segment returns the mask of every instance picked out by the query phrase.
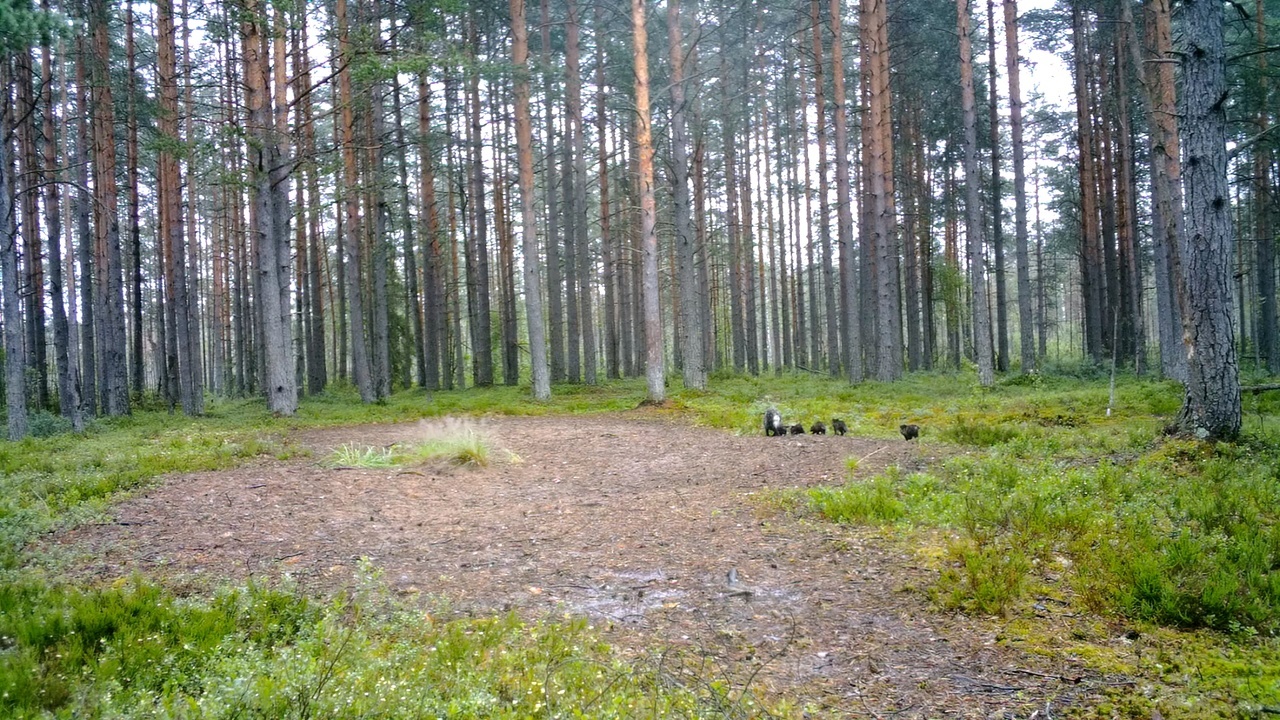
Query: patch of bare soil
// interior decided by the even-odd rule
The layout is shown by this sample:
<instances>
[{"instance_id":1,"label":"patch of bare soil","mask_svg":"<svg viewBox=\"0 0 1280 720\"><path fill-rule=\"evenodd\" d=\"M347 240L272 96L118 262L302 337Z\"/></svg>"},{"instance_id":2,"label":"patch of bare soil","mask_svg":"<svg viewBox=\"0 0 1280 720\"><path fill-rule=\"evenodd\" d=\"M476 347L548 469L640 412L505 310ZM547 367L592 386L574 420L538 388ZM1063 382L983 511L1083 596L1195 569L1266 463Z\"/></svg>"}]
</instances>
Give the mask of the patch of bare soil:
<instances>
[{"instance_id":1,"label":"patch of bare soil","mask_svg":"<svg viewBox=\"0 0 1280 720\"><path fill-rule=\"evenodd\" d=\"M1103 682L1074 667L1056 667L998 642L999 623L936 612L917 590L932 579L910 554L873 532L850 530L762 511L750 497L766 489L840 483L848 457L860 458L858 476L867 476L895 463L910 471L930 463L927 450L914 443L835 436L740 437L638 412L619 416L479 419L501 449L488 469L328 469L319 462L347 442L378 447L414 442L430 430L422 424L354 427L302 433L294 440L312 451L309 458L171 478L150 492L117 505L116 522L79 528L55 540L92 556L86 572L109 579L139 570L181 584L288 575L315 591L332 592L350 585L360 559L367 558L399 594L446 598L451 607L479 614L514 608L527 615L572 613L589 616L616 644L632 649L675 644L707 653L718 670L739 681L750 676L757 690L795 697L818 708L821 716L930 717L1050 716L1098 691Z\"/></svg>"}]
</instances>

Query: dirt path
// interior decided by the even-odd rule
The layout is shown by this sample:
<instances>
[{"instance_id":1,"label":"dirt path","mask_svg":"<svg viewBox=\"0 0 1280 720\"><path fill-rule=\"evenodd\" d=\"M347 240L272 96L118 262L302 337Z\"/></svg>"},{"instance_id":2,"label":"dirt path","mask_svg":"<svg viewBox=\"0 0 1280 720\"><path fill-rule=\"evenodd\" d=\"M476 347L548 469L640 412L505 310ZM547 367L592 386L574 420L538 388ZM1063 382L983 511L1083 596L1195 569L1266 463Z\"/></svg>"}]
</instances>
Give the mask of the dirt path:
<instances>
[{"instance_id":1,"label":"dirt path","mask_svg":"<svg viewBox=\"0 0 1280 720\"><path fill-rule=\"evenodd\" d=\"M996 623L933 612L919 592L931 575L873 532L847 530L763 512L748 497L765 489L837 483L844 475L846 457L860 457L859 477L895 464L913 470L930 462L926 449L911 443L829 436L740 437L639 414L586 417L504 418L477 421L505 450L487 470L385 470L327 469L318 462L343 443L378 446L415 441L431 429L425 425L368 426L308 432L295 438L312 457L171 478L157 489L116 506L116 523L83 527L57 540L91 556L88 571L105 578L140 570L183 584L288 574L310 589L329 591L350 585L361 557L383 570L386 581L401 595L439 596L461 612L585 613L623 648L675 642L706 650L731 677L746 677L757 663L768 660L755 685L811 701L822 716L931 717L1023 717L1078 700L1091 687L1045 676L1080 677L1079 668L1051 667L998 643Z\"/></svg>"}]
</instances>

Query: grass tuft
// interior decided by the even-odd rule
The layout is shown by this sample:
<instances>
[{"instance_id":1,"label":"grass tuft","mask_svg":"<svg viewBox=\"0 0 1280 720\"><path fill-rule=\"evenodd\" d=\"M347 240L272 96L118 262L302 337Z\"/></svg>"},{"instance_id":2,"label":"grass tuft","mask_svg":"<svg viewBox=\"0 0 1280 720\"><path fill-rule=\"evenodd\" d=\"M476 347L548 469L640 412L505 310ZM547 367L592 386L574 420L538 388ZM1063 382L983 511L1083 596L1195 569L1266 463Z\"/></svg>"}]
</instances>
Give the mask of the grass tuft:
<instances>
[{"instance_id":1,"label":"grass tuft","mask_svg":"<svg viewBox=\"0 0 1280 720\"><path fill-rule=\"evenodd\" d=\"M395 455L401 464L420 464L437 461L444 461L457 466L486 467L490 464L494 450L494 444L489 434L468 421L447 418L436 424L422 423L423 439L406 446L396 446Z\"/></svg>"},{"instance_id":2,"label":"grass tuft","mask_svg":"<svg viewBox=\"0 0 1280 720\"><path fill-rule=\"evenodd\" d=\"M393 467L397 465L396 459L391 450L387 448L378 448L348 443L341 446L334 450L325 464L329 467L336 468L340 467L370 469Z\"/></svg>"}]
</instances>

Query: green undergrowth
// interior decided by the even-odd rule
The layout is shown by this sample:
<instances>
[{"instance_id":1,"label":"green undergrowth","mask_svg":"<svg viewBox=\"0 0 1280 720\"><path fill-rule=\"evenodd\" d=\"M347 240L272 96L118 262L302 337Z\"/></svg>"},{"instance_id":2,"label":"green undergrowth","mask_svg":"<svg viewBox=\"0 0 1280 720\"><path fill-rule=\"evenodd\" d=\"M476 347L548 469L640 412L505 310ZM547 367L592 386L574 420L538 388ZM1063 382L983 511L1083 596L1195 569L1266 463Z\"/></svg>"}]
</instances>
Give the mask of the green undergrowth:
<instances>
[{"instance_id":1,"label":"green undergrowth","mask_svg":"<svg viewBox=\"0 0 1280 720\"><path fill-rule=\"evenodd\" d=\"M381 597L313 602L292 591L254 587L222 590L207 600L179 600L145 581L138 580L91 592L22 581L0 586L0 716L8 718L72 717L79 718L396 718L665 717L710 718L754 717L765 710L753 696L671 671L679 665L648 657L625 659L602 643L585 621L525 622L512 615L474 619L441 619L424 610Z\"/></svg>"},{"instance_id":2,"label":"green undergrowth","mask_svg":"<svg viewBox=\"0 0 1280 720\"><path fill-rule=\"evenodd\" d=\"M1044 611L1046 597L1085 616L1148 624L1164 634L1163 662L1129 662L1130 671L1156 678L1161 691L1147 693L1167 717L1208 717L1254 707L1280 709L1280 442L1280 408L1273 399L1246 397L1246 430L1240 442L1214 444L1164 436L1160 431L1180 406L1180 390L1164 384L1122 381L1109 416L1107 387L1025 387L1019 395L1006 386L953 407L947 417L935 416L936 436L954 447L935 446L945 458L922 472L888 471L833 487L815 488L801 493L808 510L836 523L887 527L931 561L938 573L927 593L940 608L1018 619ZM1182 668L1181 691L1171 692L1160 683L1175 682L1170 666ZM1076 642L1073 656L1088 658L1090 644Z\"/></svg>"}]
</instances>

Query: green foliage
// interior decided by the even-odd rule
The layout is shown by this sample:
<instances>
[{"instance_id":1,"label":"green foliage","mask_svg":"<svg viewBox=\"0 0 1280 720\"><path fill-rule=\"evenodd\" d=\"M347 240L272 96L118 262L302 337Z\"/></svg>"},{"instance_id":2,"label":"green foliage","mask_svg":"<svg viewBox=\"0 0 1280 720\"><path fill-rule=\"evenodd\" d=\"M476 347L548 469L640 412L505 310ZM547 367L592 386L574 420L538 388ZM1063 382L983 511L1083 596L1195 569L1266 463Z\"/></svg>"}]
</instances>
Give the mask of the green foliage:
<instances>
[{"instance_id":1,"label":"green foliage","mask_svg":"<svg viewBox=\"0 0 1280 720\"><path fill-rule=\"evenodd\" d=\"M1158 412L1176 410L1176 389L1169 385L1133 384L1120 389L1117 411L1105 416L1105 387L1066 392L1041 386L1016 398L981 397L956 409L941 437L986 452L953 457L926 473L907 477L894 470L872 480L810 491L810 507L832 521L862 524L902 523L940 527L957 533L934 596L944 606L1005 613L1033 590L1064 577L1087 607L1179 627L1199 627L1280 635L1280 449L1264 437L1244 446L1214 445L1157 438Z\"/></svg>"},{"instance_id":2,"label":"green foliage","mask_svg":"<svg viewBox=\"0 0 1280 720\"><path fill-rule=\"evenodd\" d=\"M524 623L513 616L445 621L386 599L363 604L339 600L324 606L293 592L252 587L224 590L209 601L179 600L137 579L119 587L88 591L18 581L0 588L0 716L31 719L51 712L64 717L115 717L428 718L443 717L527 718L567 711L577 717L725 717L721 709L754 700L702 687L686 687L655 664L621 662L583 621ZM364 608L372 603L386 606L387 612L370 616Z\"/></svg>"},{"instance_id":3,"label":"green foliage","mask_svg":"<svg viewBox=\"0 0 1280 720\"><path fill-rule=\"evenodd\" d=\"M28 431L31 436L37 438L45 438L61 434L72 432L73 428L69 419L42 410L29 414L28 421Z\"/></svg>"},{"instance_id":4,"label":"green foliage","mask_svg":"<svg viewBox=\"0 0 1280 720\"><path fill-rule=\"evenodd\" d=\"M886 475L875 478L868 482L851 481L837 488L818 487L807 491L810 507L828 519L835 522L855 524L887 524L902 518L906 511L905 503L897 496L894 477Z\"/></svg>"}]
</instances>

